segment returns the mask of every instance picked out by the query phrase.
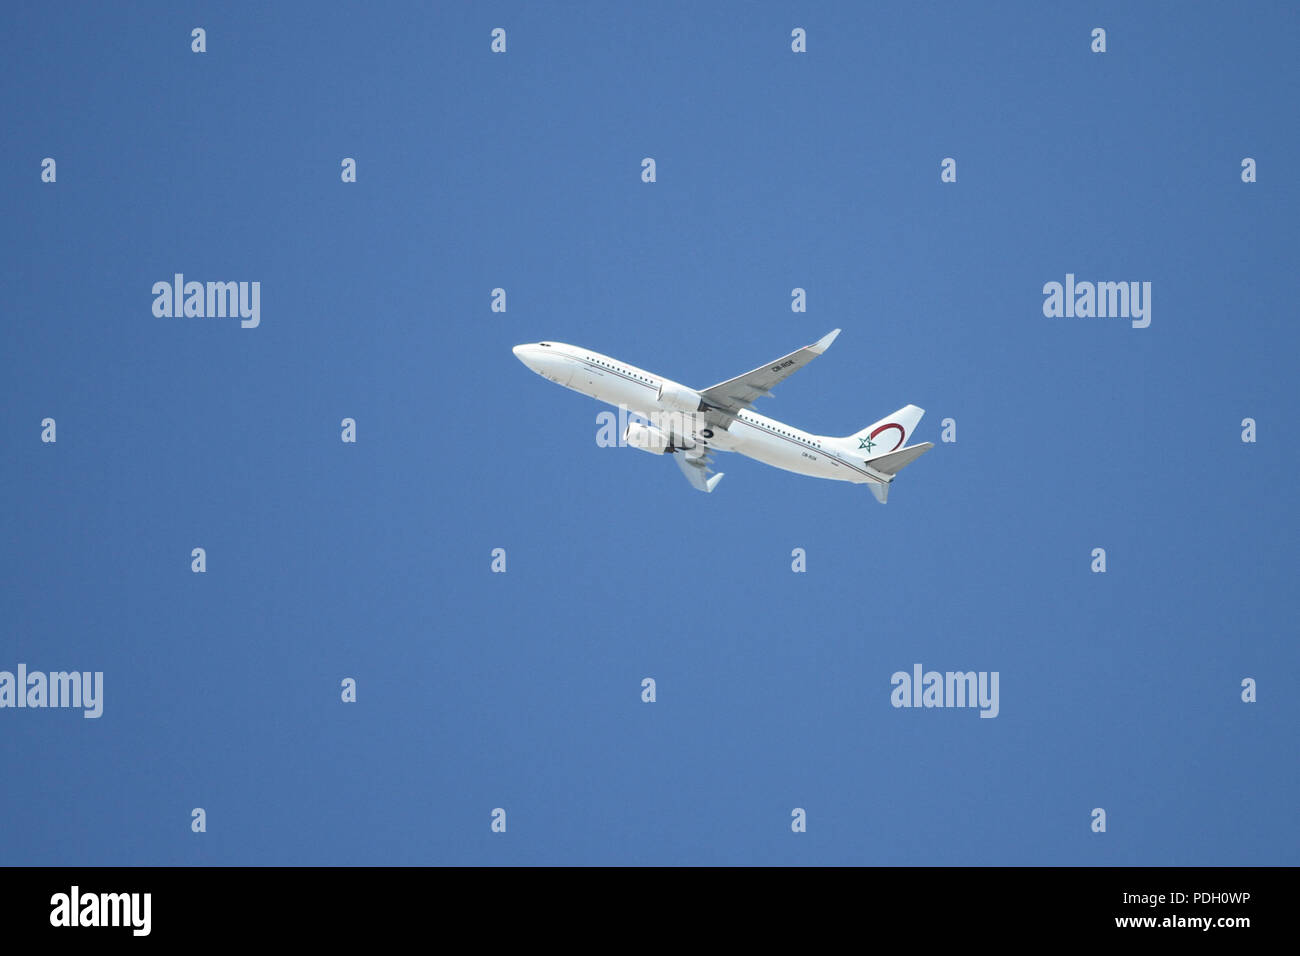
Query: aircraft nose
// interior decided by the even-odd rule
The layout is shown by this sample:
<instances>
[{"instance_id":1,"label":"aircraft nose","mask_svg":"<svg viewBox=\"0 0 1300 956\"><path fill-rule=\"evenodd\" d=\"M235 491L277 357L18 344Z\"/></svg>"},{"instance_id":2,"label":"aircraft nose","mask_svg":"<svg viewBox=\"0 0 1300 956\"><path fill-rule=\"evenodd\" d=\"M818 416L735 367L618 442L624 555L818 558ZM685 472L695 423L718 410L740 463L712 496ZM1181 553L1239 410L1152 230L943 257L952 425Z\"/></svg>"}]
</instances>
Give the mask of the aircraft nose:
<instances>
[{"instance_id":1,"label":"aircraft nose","mask_svg":"<svg viewBox=\"0 0 1300 956\"><path fill-rule=\"evenodd\" d=\"M513 354L527 367L531 370L537 371L538 367L538 358L537 353L539 350L534 344L523 344L513 347Z\"/></svg>"}]
</instances>

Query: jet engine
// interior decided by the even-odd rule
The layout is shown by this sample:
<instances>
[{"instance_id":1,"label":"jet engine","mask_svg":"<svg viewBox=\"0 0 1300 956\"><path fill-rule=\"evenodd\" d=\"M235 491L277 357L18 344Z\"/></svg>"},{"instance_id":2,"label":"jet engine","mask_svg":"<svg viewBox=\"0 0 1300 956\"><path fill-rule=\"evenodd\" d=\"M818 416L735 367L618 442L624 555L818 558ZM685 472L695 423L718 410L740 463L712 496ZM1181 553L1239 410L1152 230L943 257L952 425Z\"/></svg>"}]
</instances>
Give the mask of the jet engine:
<instances>
[{"instance_id":1,"label":"jet engine","mask_svg":"<svg viewBox=\"0 0 1300 956\"><path fill-rule=\"evenodd\" d=\"M669 451L669 440L667 435L656 427L629 420L624 436L625 444L650 453L662 455Z\"/></svg>"},{"instance_id":2,"label":"jet engine","mask_svg":"<svg viewBox=\"0 0 1300 956\"><path fill-rule=\"evenodd\" d=\"M664 382L660 384L657 398L660 404L669 410L687 413L692 413L703 410L704 406L700 393L675 383Z\"/></svg>"}]
</instances>

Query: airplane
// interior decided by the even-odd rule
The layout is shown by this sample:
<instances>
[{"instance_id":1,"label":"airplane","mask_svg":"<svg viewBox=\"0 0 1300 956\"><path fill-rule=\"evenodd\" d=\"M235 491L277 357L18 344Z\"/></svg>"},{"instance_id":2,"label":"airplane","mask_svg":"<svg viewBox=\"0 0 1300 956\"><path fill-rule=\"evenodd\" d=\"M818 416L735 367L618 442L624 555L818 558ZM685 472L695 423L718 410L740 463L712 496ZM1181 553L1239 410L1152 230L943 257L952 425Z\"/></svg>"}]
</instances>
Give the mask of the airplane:
<instances>
[{"instance_id":1,"label":"airplane","mask_svg":"<svg viewBox=\"0 0 1300 956\"><path fill-rule=\"evenodd\" d=\"M755 401L825 351L842 330L836 329L812 344L740 376L699 391L599 353L559 342L540 342L515 346L512 352L525 366L548 380L649 419L649 423L629 421L623 436L626 443L653 454L672 455L693 488L712 493L725 473L712 473L713 452L734 452L779 468L809 476L867 484L882 505L897 472L934 446L929 442L905 446L925 411L911 404L845 438L814 435L753 412Z\"/></svg>"}]
</instances>

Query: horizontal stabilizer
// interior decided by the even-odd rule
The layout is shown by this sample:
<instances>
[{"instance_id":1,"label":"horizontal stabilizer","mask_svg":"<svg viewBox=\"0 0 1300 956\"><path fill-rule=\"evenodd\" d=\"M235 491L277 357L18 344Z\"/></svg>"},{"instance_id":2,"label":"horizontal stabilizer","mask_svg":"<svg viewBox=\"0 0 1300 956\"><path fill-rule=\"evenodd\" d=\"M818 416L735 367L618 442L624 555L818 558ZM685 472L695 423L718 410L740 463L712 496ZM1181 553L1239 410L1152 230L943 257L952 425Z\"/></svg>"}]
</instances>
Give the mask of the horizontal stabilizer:
<instances>
[{"instance_id":1,"label":"horizontal stabilizer","mask_svg":"<svg viewBox=\"0 0 1300 956\"><path fill-rule=\"evenodd\" d=\"M871 469L891 476L932 448L934 443L927 442L911 446L873 458L865 460ZM885 499L878 494L878 498L882 501Z\"/></svg>"},{"instance_id":2,"label":"horizontal stabilizer","mask_svg":"<svg viewBox=\"0 0 1300 956\"><path fill-rule=\"evenodd\" d=\"M868 482L872 492L876 498L881 504L885 504L887 500L890 484L882 482L873 482Z\"/></svg>"}]
</instances>

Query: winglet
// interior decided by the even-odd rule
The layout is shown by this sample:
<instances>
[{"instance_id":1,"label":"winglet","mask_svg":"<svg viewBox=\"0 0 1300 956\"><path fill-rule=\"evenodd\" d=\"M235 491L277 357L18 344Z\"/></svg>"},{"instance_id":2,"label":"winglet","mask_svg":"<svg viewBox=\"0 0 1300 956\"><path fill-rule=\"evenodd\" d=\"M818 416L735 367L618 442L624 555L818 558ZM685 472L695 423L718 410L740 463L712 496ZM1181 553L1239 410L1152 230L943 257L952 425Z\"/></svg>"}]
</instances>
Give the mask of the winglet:
<instances>
[{"instance_id":1,"label":"winglet","mask_svg":"<svg viewBox=\"0 0 1300 956\"><path fill-rule=\"evenodd\" d=\"M817 342L808 347L817 354L822 354L833 342L840 332L840 329L835 329Z\"/></svg>"},{"instance_id":2,"label":"winglet","mask_svg":"<svg viewBox=\"0 0 1300 956\"><path fill-rule=\"evenodd\" d=\"M705 488L706 492L712 492L717 485L724 476L724 473L716 473L708 479Z\"/></svg>"}]
</instances>

